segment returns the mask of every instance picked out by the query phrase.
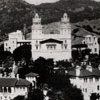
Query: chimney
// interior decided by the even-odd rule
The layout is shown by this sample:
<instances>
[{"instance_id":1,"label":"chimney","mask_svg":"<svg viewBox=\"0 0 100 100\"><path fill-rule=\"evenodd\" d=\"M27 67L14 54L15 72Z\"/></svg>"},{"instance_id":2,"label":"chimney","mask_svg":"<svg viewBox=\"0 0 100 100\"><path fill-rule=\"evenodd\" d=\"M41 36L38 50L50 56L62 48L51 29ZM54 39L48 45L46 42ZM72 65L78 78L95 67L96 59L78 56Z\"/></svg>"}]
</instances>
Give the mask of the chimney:
<instances>
[{"instance_id":1,"label":"chimney","mask_svg":"<svg viewBox=\"0 0 100 100\"><path fill-rule=\"evenodd\" d=\"M0 78L2 78L2 73L0 73Z\"/></svg>"},{"instance_id":2,"label":"chimney","mask_svg":"<svg viewBox=\"0 0 100 100\"><path fill-rule=\"evenodd\" d=\"M7 73L5 71L4 73L4 77L7 77Z\"/></svg>"},{"instance_id":3,"label":"chimney","mask_svg":"<svg viewBox=\"0 0 100 100\"><path fill-rule=\"evenodd\" d=\"M24 24L23 29L23 33L25 41L26 39L26 32L27 28L26 30L26 24Z\"/></svg>"},{"instance_id":4,"label":"chimney","mask_svg":"<svg viewBox=\"0 0 100 100\"><path fill-rule=\"evenodd\" d=\"M17 78L19 81L19 74L17 74Z\"/></svg>"},{"instance_id":5,"label":"chimney","mask_svg":"<svg viewBox=\"0 0 100 100\"><path fill-rule=\"evenodd\" d=\"M86 70L87 70L91 72L92 72L93 68L92 70L92 67L90 62L88 66L87 64Z\"/></svg>"},{"instance_id":6,"label":"chimney","mask_svg":"<svg viewBox=\"0 0 100 100\"><path fill-rule=\"evenodd\" d=\"M15 78L15 75L12 71L11 76L11 78Z\"/></svg>"},{"instance_id":7,"label":"chimney","mask_svg":"<svg viewBox=\"0 0 100 100\"><path fill-rule=\"evenodd\" d=\"M76 67L76 76L80 76L80 66L78 64Z\"/></svg>"},{"instance_id":8,"label":"chimney","mask_svg":"<svg viewBox=\"0 0 100 100\"><path fill-rule=\"evenodd\" d=\"M99 63L98 69L100 70L100 65Z\"/></svg>"}]
</instances>

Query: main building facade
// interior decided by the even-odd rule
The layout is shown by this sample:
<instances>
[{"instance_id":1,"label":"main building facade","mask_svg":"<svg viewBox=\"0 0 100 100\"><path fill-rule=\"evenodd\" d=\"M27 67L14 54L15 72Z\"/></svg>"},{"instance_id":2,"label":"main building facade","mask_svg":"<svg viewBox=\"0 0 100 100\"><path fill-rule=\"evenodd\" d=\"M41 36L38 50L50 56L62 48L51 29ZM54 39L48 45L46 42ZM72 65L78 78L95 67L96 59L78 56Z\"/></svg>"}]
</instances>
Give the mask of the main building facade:
<instances>
[{"instance_id":1,"label":"main building facade","mask_svg":"<svg viewBox=\"0 0 100 100\"><path fill-rule=\"evenodd\" d=\"M24 44L30 44L32 48L31 50L32 52L32 57L34 60L41 56L42 57L47 58L51 58L55 60L55 61L59 60L63 60L70 59L71 57L71 25L68 17L66 13L64 13L63 17L61 19L59 30L59 34L55 33L44 34L43 31L41 21L41 19L37 13L36 13L34 18L32 20L33 22L32 27L31 38L30 40L26 40L23 38L23 34L19 31L18 33L18 31L14 33L10 33L9 36L9 40L5 41L4 44L4 49L5 51L9 51L13 53L14 49Z\"/></svg>"}]
</instances>

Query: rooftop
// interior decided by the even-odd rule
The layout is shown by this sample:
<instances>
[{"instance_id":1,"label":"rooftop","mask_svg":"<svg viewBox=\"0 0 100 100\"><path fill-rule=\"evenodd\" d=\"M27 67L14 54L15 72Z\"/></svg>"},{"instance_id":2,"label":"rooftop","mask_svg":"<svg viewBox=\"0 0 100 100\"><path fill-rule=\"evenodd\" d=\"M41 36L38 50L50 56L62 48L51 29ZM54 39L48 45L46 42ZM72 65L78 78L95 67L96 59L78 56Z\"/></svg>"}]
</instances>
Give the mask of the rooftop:
<instances>
[{"instance_id":1,"label":"rooftop","mask_svg":"<svg viewBox=\"0 0 100 100\"><path fill-rule=\"evenodd\" d=\"M40 42L41 44L46 43L52 43L50 42L54 43L58 43L61 44L63 42L58 40L52 39L48 39Z\"/></svg>"},{"instance_id":2,"label":"rooftop","mask_svg":"<svg viewBox=\"0 0 100 100\"><path fill-rule=\"evenodd\" d=\"M100 77L100 70L95 68L96 69L92 69L92 71L86 70L80 70L80 75L77 77L86 77L95 76ZM76 70L71 70L73 71L69 71L68 73L71 77L72 76L76 77L77 75L76 74Z\"/></svg>"},{"instance_id":3,"label":"rooftop","mask_svg":"<svg viewBox=\"0 0 100 100\"><path fill-rule=\"evenodd\" d=\"M27 77L35 77L40 76L38 74L34 73L32 73L32 72L25 75Z\"/></svg>"},{"instance_id":4,"label":"rooftop","mask_svg":"<svg viewBox=\"0 0 100 100\"><path fill-rule=\"evenodd\" d=\"M24 86L29 86L31 83L28 81L24 79L10 78L0 78L0 87L11 87Z\"/></svg>"}]
</instances>

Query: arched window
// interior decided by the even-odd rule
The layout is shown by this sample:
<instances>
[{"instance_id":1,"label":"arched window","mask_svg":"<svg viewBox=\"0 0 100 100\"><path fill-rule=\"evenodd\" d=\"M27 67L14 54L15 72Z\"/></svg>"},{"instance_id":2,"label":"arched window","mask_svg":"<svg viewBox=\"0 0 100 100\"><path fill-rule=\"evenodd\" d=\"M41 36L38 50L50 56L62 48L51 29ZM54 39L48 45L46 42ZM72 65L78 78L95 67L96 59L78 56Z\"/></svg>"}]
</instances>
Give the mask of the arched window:
<instances>
[{"instance_id":1,"label":"arched window","mask_svg":"<svg viewBox=\"0 0 100 100\"><path fill-rule=\"evenodd\" d=\"M1 86L0 88L0 92L3 92L3 90Z\"/></svg>"},{"instance_id":2,"label":"arched window","mask_svg":"<svg viewBox=\"0 0 100 100\"><path fill-rule=\"evenodd\" d=\"M4 92L7 92L7 88L5 86L4 88Z\"/></svg>"},{"instance_id":3,"label":"arched window","mask_svg":"<svg viewBox=\"0 0 100 100\"><path fill-rule=\"evenodd\" d=\"M11 87L8 87L8 92L11 93Z\"/></svg>"},{"instance_id":4,"label":"arched window","mask_svg":"<svg viewBox=\"0 0 100 100\"><path fill-rule=\"evenodd\" d=\"M38 45L36 45L36 50L38 50Z\"/></svg>"},{"instance_id":5,"label":"arched window","mask_svg":"<svg viewBox=\"0 0 100 100\"><path fill-rule=\"evenodd\" d=\"M85 92L87 92L87 88L85 88Z\"/></svg>"},{"instance_id":6,"label":"arched window","mask_svg":"<svg viewBox=\"0 0 100 100\"><path fill-rule=\"evenodd\" d=\"M99 90L99 84L97 87L97 90Z\"/></svg>"}]
</instances>

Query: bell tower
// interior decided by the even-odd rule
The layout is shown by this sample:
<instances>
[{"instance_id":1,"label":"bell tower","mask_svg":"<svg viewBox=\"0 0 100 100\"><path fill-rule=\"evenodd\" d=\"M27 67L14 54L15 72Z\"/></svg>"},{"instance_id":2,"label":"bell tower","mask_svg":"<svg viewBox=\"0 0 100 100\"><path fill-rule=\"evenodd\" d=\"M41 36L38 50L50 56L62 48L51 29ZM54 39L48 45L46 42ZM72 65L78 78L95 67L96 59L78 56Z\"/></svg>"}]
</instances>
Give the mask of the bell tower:
<instances>
[{"instance_id":1,"label":"bell tower","mask_svg":"<svg viewBox=\"0 0 100 100\"><path fill-rule=\"evenodd\" d=\"M71 58L71 26L69 17L68 17L67 13L64 13L63 17L61 18L60 29L61 40L63 41L62 48L63 51L66 51L66 56L70 56L68 57Z\"/></svg>"},{"instance_id":2,"label":"bell tower","mask_svg":"<svg viewBox=\"0 0 100 100\"><path fill-rule=\"evenodd\" d=\"M61 19L60 32L60 34L64 35L64 37L67 36L67 38L71 38L71 29L70 20L67 14L68 13L64 13L63 17Z\"/></svg>"},{"instance_id":3,"label":"bell tower","mask_svg":"<svg viewBox=\"0 0 100 100\"><path fill-rule=\"evenodd\" d=\"M41 35L42 34L42 30L41 19L38 14L37 12L32 20L33 25L32 26L32 39L33 39Z\"/></svg>"}]
</instances>

